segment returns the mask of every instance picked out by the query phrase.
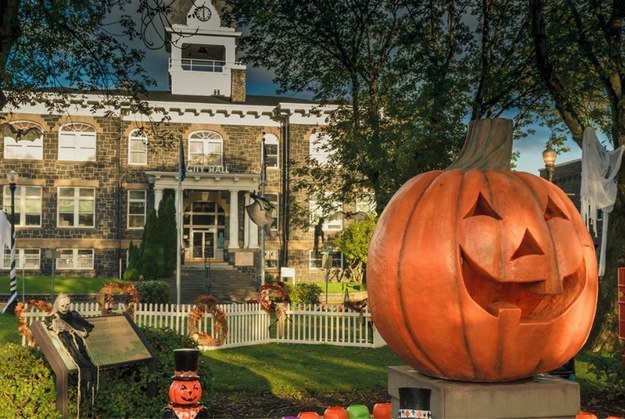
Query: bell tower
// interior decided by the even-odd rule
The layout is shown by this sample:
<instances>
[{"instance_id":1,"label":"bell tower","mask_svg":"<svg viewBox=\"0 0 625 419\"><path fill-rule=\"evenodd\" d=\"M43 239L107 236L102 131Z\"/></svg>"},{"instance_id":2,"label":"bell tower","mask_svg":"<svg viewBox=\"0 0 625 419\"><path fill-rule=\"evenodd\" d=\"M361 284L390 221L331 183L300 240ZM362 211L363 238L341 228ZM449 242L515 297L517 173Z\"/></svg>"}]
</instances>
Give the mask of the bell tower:
<instances>
[{"instance_id":1,"label":"bell tower","mask_svg":"<svg viewBox=\"0 0 625 419\"><path fill-rule=\"evenodd\" d=\"M236 39L242 35L231 27L223 26L218 11L210 0L203 2L196 0L186 15L185 23L172 24L167 30L171 38L171 49L169 61L169 70L171 89L172 94L207 96L216 96L228 98L233 102L244 102L246 98L245 84L246 80L246 67L236 62Z\"/></svg>"}]
</instances>

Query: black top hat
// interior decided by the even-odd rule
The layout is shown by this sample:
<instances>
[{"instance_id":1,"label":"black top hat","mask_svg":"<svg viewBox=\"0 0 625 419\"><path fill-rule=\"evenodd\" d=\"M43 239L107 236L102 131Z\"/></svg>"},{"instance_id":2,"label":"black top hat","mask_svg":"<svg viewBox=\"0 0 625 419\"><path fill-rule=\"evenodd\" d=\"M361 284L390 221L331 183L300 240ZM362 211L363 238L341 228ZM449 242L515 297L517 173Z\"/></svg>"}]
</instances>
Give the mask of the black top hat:
<instances>
[{"instance_id":1,"label":"black top hat","mask_svg":"<svg viewBox=\"0 0 625 419\"><path fill-rule=\"evenodd\" d=\"M410 387L401 387L398 389L399 393L399 399L400 409L415 410L430 411L430 401L431 391L430 389Z\"/></svg>"},{"instance_id":2,"label":"black top hat","mask_svg":"<svg viewBox=\"0 0 625 419\"><path fill-rule=\"evenodd\" d=\"M199 350L195 349L189 349L185 348L183 349L174 349L174 354L175 370L179 372L196 371L198 363L199 355Z\"/></svg>"}]
</instances>

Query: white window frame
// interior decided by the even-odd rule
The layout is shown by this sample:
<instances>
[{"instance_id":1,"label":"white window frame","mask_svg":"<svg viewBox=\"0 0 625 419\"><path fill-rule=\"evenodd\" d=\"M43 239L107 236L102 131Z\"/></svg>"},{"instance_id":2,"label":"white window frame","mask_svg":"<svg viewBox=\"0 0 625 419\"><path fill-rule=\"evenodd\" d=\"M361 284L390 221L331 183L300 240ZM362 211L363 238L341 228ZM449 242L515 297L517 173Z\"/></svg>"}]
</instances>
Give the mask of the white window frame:
<instances>
[{"instance_id":1,"label":"white window frame","mask_svg":"<svg viewBox=\"0 0 625 419\"><path fill-rule=\"evenodd\" d=\"M206 131L195 131L190 134L187 149L187 162L188 166L205 167L223 167L223 156L224 152L223 145L223 137L218 133L214 131ZM219 151L219 162L209 162L211 154L207 153L212 145L218 145ZM193 150L195 145L199 145L201 149L201 152L197 152Z\"/></svg>"},{"instance_id":2,"label":"white window frame","mask_svg":"<svg viewBox=\"0 0 625 419\"><path fill-rule=\"evenodd\" d=\"M310 225L309 229L314 231L314 227L317 223L321 214L321 210L316 201L310 199L309 204L309 218ZM322 231L339 231L343 229L343 218L338 218L333 220L326 220L322 225ZM338 203L333 203L331 207L336 208L337 211L342 209L342 205Z\"/></svg>"},{"instance_id":3,"label":"white window frame","mask_svg":"<svg viewBox=\"0 0 625 419\"><path fill-rule=\"evenodd\" d=\"M265 266L269 268L277 268L278 266L279 253L278 249L270 249L265 251Z\"/></svg>"},{"instance_id":4,"label":"white window frame","mask_svg":"<svg viewBox=\"0 0 625 419\"><path fill-rule=\"evenodd\" d=\"M95 228L96 208L96 204L95 189L87 187L57 187L57 228ZM61 190L65 189L73 189L73 207L74 225L61 225L60 221L61 210L60 201L64 199L70 200L70 197L61 197ZM93 201L93 211L92 215L93 223L92 225L80 225L80 201ZM89 190L93 191L92 196L81 197L79 193L83 190Z\"/></svg>"},{"instance_id":5,"label":"white window frame","mask_svg":"<svg viewBox=\"0 0 625 419\"><path fill-rule=\"evenodd\" d=\"M135 129L129 134L128 141L128 164L133 165L142 166L147 165L148 138L146 134L140 129Z\"/></svg>"},{"instance_id":6,"label":"white window frame","mask_svg":"<svg viewBox=\"0 0 625 419\"><path fill-rule=\"evenodd\" d=\"M369 214L370 213L374 213L375 215L376 206L373 197L367 197L369 198L364 198L356 200L355 205L355 211L357 212L361 212Z\"/></svg>"},{"instance_id":7,"label":"white window frame","mask_svg":"<svg viewBox=\"0 0 625 419\"><path fill-rule=\"evenodd\" d=\"M273 218L274 216L274 221L271 227L271 231L279 231L279 218L280 214L279 209L280 208L279 203L279 194L273 193L265 193L265 197L274 207L272 214Z\"/></svg>"},{"instance_id":8,"label":"white window frame","mask_svg":"<svg viewBox=\"0 0 625 419\"><path fill-rule=\"evenodd\" d=\"M313 271L324 270L323 263L323 256L319 251L318 258L314 257L315 255L314 250L309 250L308 261L309 261L308 265L308 269ZM342 270L344 266L344 258L342 252L338 251L333 251L333 257L332 266L331 270ZM313 263L314 260L318 261L318 266L314 266ZM341 257L336 257L337 253Z\"/></svg>"},{"instance_id":9,"label":"white window frame","mask_svg":"<svg viewBox=\"0 0 625 419\"><path fill-rule=\"evenodd\" d=\"M14 194L15 202L16 216L20 218L16 218L16 226L30 228L41 227L42 217L42 188L37 186L21 185L16 185L15 196ZM9 185L5 185L3 189L3 208L5 208L5 212L10 219L11 215L11 194ZM38 212L30 211L32 212L27 211L27 201L38 201ZM27 224L27 215L38 215L39 221L37 224ZM38 193L31 193L34 191L38 191Z\"/></svg>"},{"instance_id":10,"label":"white window frame","mask_svg":"<svg viewBox=\"0 0 625 419\"><path fill-rule=\"evenodd\" d=\"M60 271L63 270L94 270L94 249L73 249L69 248L67 249L57 249L57 255L55 259L55 268ZM69 265L71 266L65 266L68 264L60 264L60 260L70 260ZM88 265L83 264L86 259L88 261ZM84 257L88 254L88 259ZM81 253L83 257L81 258Z\"/></svg>"},{"instance_id":11,"label":"white window frame","mask_svg":"<svg viewBox=\"0 0 625 419\"><path fill-rule=\"evenodd\" d=\"M33 248L17 248L16 251L17 258L16 265L16 269L33 270L40 270L41 266L41 249ZM10 259L10 249L5 248L3 256L0 261L0 269L5 270L10 270L11 266ZM35 260L35 257L37 261L35 266L25 266L27 260ZM29 257L26 257L28 253Z\"/></svg>"},{"instance_id":12,"label":"white window frame","mask_svg":"<svg viewBox=\"0 0 625 419\"><path fill-rule=\"evenodd\" d=\"M127 229L132 230L136 230L143 229L146 221L147 211L147 194L145 190L128 190L127 197ZM137 214L131 214L131 203L143 203L143 214L135 213ZM140 227L134 226L131 225L131 218L142 218L143 222ZM142 193L143 197L141 198L131 197L132 194Z\"/></svg>"},{"instance_id":13,"label":"white window frame","mask_svg":"<svg viewBox=\"0 0 625 419\"><path fill-rule=\"evenodd\" d=\"M21 139L18 141L15 137L18 135L4 135L4 159L25 160L43 160L43 130L39 124L31 121L15 121L9 123L14 129L23 130L35 129L41 133L38 137L32 140Z\"/></svg>"},{"instance_id":14,"label":"white window frame","mask_svg":"<svg viewBox=\"0 0 625 419\"><path fill-rule=\"evenodd\" d=\"M96 129L91 125L84 123L76 122L78 123L70 123L60 126L58 138L58 161L96 161L97 139Z\"/></svg>"},{"instance_id":15,"label":"white window frame","mask_svg":"<svg viewBox=\"0 0 625 419\"><path fill-rule=\"evenodd\" d=\"M315 160L318 164L323 165L327 164L328 160L330 154L329 151L324 149L329 143L329 135L322 133L312 133L309 139L309 155L311 160Z\"/></svg>"},{"instance_id":16,"label":"white window frame","mask_svg":"<svg viewBox=\"0 0 625 419\"><path fill-rule=\"evenodd\" d=\"M263 150L261 150L261 164L265 158L267 162L267 168L274 169L279 168L279 144L278 137L273 134L264 134L264 140L266 156L263 156ZM275 146L275 153L271 153L267 152L267 145Z\"/></svg>"}]
</instances>

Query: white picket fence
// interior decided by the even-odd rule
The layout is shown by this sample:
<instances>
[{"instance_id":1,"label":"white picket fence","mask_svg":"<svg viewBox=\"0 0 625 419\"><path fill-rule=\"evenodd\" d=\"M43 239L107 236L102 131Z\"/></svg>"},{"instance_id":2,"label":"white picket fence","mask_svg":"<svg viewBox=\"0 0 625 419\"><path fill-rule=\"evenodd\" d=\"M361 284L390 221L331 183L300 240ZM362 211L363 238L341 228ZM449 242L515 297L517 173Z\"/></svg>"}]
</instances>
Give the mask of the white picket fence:
<instances>
[{"instance_id":1,"label":"white picket fence","mask_svg":"<svg viewBox=\"0 0 625 419\"><path fill-rule=\"evenodd\" d=\"M262 310L258 303L252 304L226 304L218 306L226 313L228 333L224 344L218 347L212 346L202 348L209 350L261 344L273 342L307 344L326 344L333 345L378 348L386 344L373 325L370 312L366 309L361 313L348 310L341 306L301 305L290 305L286 311L286 317L282 321ZM169 328L181 334L189 334L189 314L194 305L154 304L139 304L135 311L134 321L137 325L158 328ZM101 316L97 302L88 303L72 303L71 309L79 312L85 317ZM197 329L214 337L214 323L211 314L205 314ZM29 312L25 311L23 315L29 325L34 321L43 319L46 314L35 309ZM118 310L122 311L125 307L121 306Z\"/></svg>"}]
</instances>

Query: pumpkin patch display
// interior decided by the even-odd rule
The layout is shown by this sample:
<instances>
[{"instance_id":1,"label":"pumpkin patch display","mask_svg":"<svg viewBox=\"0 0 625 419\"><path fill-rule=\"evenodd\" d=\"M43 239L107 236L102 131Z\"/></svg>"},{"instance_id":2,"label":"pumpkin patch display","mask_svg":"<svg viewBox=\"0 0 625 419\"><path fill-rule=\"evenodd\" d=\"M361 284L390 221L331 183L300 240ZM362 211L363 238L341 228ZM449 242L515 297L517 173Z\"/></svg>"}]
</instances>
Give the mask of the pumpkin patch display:
<instances>
[{"instance_id":1,"label":"pumpkin patch display","mask_svg":"<svg viewBox=\"0 0 625 419\"><path fill-rule=\"evenodd\" d=\"M170 386L168 394L169 398L169 403L163 410L163 418L169 418L189 419L198 418L208 418L208 412L201 402L202 394L202 390L198 375L196 373L199 355L199 351L195 349L176 349L174 352L174 361L176 370L173 377L173 381Z\"/></svg>"},{"instance_id":2,"label":"pumpkin patch display","mask_svg":"<svg viewBox=\"0 0 625 419\"><path fill-rule=\"evenodd\" d=\"M446 379L480 382L509 381L556 369L575 355L586 341L593 321L597 300L596 258L593 243L574 204L558 187L537 176L508 170L512 148L512 125L510 120L494 119L472 122L460 158L446 170L424 173L409 180L393 197L381 215L370 244L367 269L367 285L372 316L378 330L388 344L403 360L422 373Z\"/></svg>"}]
</instances>

